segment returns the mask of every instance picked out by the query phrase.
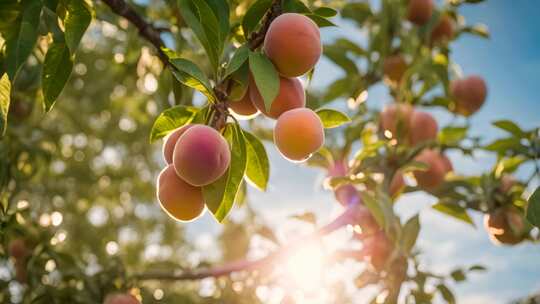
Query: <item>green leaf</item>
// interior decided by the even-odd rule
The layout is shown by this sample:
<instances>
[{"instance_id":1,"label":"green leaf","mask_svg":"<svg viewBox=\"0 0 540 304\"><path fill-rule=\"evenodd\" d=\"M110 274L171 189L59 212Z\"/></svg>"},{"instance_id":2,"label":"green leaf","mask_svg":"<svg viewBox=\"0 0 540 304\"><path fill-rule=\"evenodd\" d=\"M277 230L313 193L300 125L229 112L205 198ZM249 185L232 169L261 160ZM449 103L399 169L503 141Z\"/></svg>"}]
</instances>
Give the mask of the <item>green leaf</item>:
<instances>
[{"instance_id":1,"label":"green leaf","mask_svg":"<svg viewBox=\"0 0 540 304\"><path fill-rule=\"evenodd\" d=\"M459 269L452 271L450 275L454 280L454 281L458 282L462 282L462 281L466 280L466 278L465 274L462 269Z\"/></svg>"},{"instance_id":2,"label":"green leaf","mask_svg":"<svg viewBox=\"0 0 540 304\"><path fill-rule=\"evenodd\" d=\"M169 61L175 69L172 69L172 72L176 79L182 83L187 86L195 89L199 91L205 95L210 102L216 102L217 99L213 91L209 81L207 77L199 68L196 64L188 60L181 58L170 58Z\"/></svg>"},{"instance_id":3,"label":"green leaf","mask_svg":"<svg viewBox=\"0 0 540 304\"><path fill-rule=\"evenodd\" d=\"M225 78L240 68L248 58L249 54L249 50L247 46L243 45L235 51L235 52L228 64L226 68L225 74L223 77Z\"/></svg>"},{"instance_id":4,"label":"green leaf","mask_svg":"<svg viewBox=\"0 0 540 304\"><path fill-rule=\"evenodd\" d=\"M0 33L4 33L12 28L18 17L21 9L19 4L17 0L4 0L0 2Z\"/></svg>"},{"instance_id":5,"label":"green leaf","mask_svg":"<svg viewBox=\"0 0 540 304\"><path fill-rule=\"evenodd\" d=\"M500 154L504 154L509 150L518 151L522 152L527 153L528 151L527 147L523 146L520 140L520 139L512 137L513 138L508 138L500 139L496 140L484 147L486 150L496 152Z\"/></svg>"},{"instance_id":6,"label":"green leaf","mask_svg":"<svg viewBox=\"0 0 540 304\"><path fill-rule=\"evenodd\" d=\"M452 292L447 286L443 284L439 284L438 286L437 284L437 289L438 289L441 295L446 302L450 304L454 304L456 301L455 302L455 297Z\"/></svg>"},{"instance_id":7,"label":"green leaf","mask_svg":"<svg viewBox=\"0 0 540 304\"><path fill-rule=\"evenodd\" d=\"M468 268L468 271L485 271L488 269L485 266L481 265L473 265Z\"/></svg>"},{"instance_id":8,"label":"green leaf","mask_svg":"<svg viewBox=\"0 0 540 304\"><path fill-rule=\"evenodd\" d=\"M528 201L528 205L526 213L526 217L529 222L533 225L537 227L540 227L540 187L537 187L537 188L533 194L529 197Z\"/></svg>"},{"instance_id":9,"label":"green leaf","mask_svg":"<svg viewBox=\"0 0 540 304\"><path fill-rule=\"evenodd\" d=\"M363 26L366 21L373 15L369 3L349 3L344 6L341 12L342 17L349 19L354 20L358 25Z\"/></svg>"},{"instance_id":10,"label":"green leaf","mask_svg":"<svg viewBox=\"0 0 540 304\"><path fill-rule=\"evenodd\" d=\"M482 24L478 24L473 26L469 26L462 28L460 32L467 33L488 39L490 38L490 34L488 29L486 25Z\"/></svg>"},{"instance_id":11,"label":"green leaf","mask_svg":"<svg viewBox=\"0 0 540 304\"><path fill-rule=\"evenodd\" d=\"M455 218L471 225L475 227L474 223L469 215L466 210L466 209L456 204L450 204L440 202L432 206L432 208L440 212Z\"/></svg>"},{"instance_id":12,"label":"green leaf","mask_svg":"<svg viewBox=\"0 0 540 304\"><path fill-rule=\"evenodd\" d=\"M332 22L324 17L314 14L306 14L307 18L308 17L316 23L319 28L327 27L338 26Z\"/></svg>"},{"instance_id":13,"label":"green leaf","mask_svg":"<svg viewBox=\"0 0 540 304\"><path fill-rule=\"evenodd\" d=\"M495 175L498 177L502 176L503 173L511 173L515 171L522 164L527 161L527 158L518 155L514 157L504 158L498 161L495 167Z\"/></svg>"},{"instance_id":14,"label":"green leaf","mask_svg":"<svg viewBox=\"0 0 540 304\"><path fill-rule=\"evenodd\" d=\"M7 119L9 108L10 103L11 85L8 74L4 73L0 79L0 134L2 137L5 133L7 126Z\"/></svg>"},{"instance_id":15,"label":"green leaf","mask_svg":"<svg viewBox=\"0 0 540 304\"><path fill-rule=\"evenodd\" d=\"M267 111L271 108L272 103L279 93L280 83L279 76L272 63L264 54L255 52L250 52L249 57L249 65L257 88L263 98Z\"/></svg>"},{"instance_id":16,"label":"green leaf","mask_svg":"<svg viewBox=\"0 0 540 304\"><path fill-rule=\"evenodd\" d=\"M150 142L154 142L156 140L164 137L170 132L187 124L191 122L195 117L199 111L198 108L189 106L175 106L164 111L158 116L153 125L150 134Z\"/></svg>"},{"instance_id":17,"label":"green leaf","mask_svg":"<svg viewBox=\"0 0 540 304\"><path fill-rule=\"evenodd\" d=\"M272 0L258 0L252 4L246 13L242 21L242 27L245 37L248 38L251 32L255 30L257 26L263 18L266 13L272 5Z\"/></svg>"},{"instance_id":18,"label":"green leaf","mask_svg":"<svg viewBox=\"0 0 540 304\"><path fill-rule=\"evenodd\" d=\"M341 112L335 110L329 109L321 109L316 111L316 113L322 121L324 128L333 128L338 127L351 121L349 117L345 114Z\"/></svg>"},{"instance_id":19,"label":"green leaf","mask_svg":"<svg viewBox=\"0 0 540 304\"><path fill-rule=\"evenodd\" d=\"M6 70L10 79L15 79L16 73L32 52L38 36L38 27L42 5L40 0L28 0L21 2L22 10L19 16L12 26L6 31L3 34L5 41L5 54Z\"/></svg>"},{"instance_id":20,"label":"green leaf","mask_svg":"<svg viewBox=\"0 0 540 304\"><path fill-rule=\"evenodd\" d=\"M439 142L440 143L444 145L454 145L458 143L466 137L468 129L467 127L445 127L438 133L437 138Z\"/></svg>"},{"instance_id":21,"label":"green leaf","mask_svg":"<svg viewBox=\"0 0 540 304\"><path fill-rule=\"evenodd\" d=\"M402 232L402 237L401 242L403 251L407 254L411 254L410 253L416 242L420 229L419 215L417 214L409 219L404 226Z\"/></svg>"},{"instance_id":22,"label":"green leaf","mask_svg":"<svg viewBox=\"0 0 540 304\"><path fill-rule=\"evenodd\" d=\"M66 9L66 13L64 18L65 36L66 43L72 54L74 54L82 38L92 19L92 13L91 9L88 5L84 0L70 0L67 4Z\"/></svg>"},{"instance_id":23,"label":"green leaf","mask_svg":"<svg viewBox=\"0 0 540 304\"><path fill-rule=\"evenodd\" d=\"M63 89L69 78L73 67L73 58L70 53L70 52L65 43L61 42L53 42L50 46L47 52L44 60L42 76L42 88L44 97L45 109L47 112L51 109Z\"/></svg>"},{"instance_id":24,"label":"green leaf","mask_svg":"<svg viewBox=\"0 0 540 304\"><path fill-rule=\"evenodd\" d=\"M328 7L319 7L312 12L315 14L324 17L333 17L337 15L337 11L332 8Z\"/></svg>"},{"instance_id":25,"label":"green leaf","mask_svg":"<svg viewBox=\"0 0 540 304\"><path fill-rule=\"evenodd\" d=\"M513 122L509 120L501 120L493 122L493 125L503 130L504 130L517 137L522 138L526 137L527 135L518 125Z\"/></svg>"},{"instance_id":26,"label":"green leaf","mask_svg":"<svg viewBox=\"0 0 540 304\"><path fill-rule=\"evenodd\" d=\"M219 64L219 60L221 55L222 47L218 20L210 6L203 0L178 0L179 9L183 19L192 30L199 41L205 50L210 60L212 66L216 71Z\"/></svg>"},{"instance_id":27,"label":"green leaf","mask_svg":"<svg viewBox=\"0 0 540 304\"><path fill-rule=\"evenodd\" d=\"M349 87L351 81L350 76L359 74L358 67L357 69L356 63L347 56L347 50L339 46L331 45L325 45L323 48L324 55L333 62L344 70L349 76L345 78L349 83Z\"/></svg>"},{"instance_id":28,"label":"green leaf","mask_svg":"<svg viewBox=\"0 0 540 304\"><path fill-rule=\"evenodd\" d=\"M370 211L373 216L380 227L384 227L385 231L388 232L392 225L395 219L395 217L391 203L388 197L381 195L377 197L377 200L366 192L362 192L361 197L364 204Z\"/></svg>"},{"instance_id":29,"label":"green leaf","mask_svg":"<svg viewBox=\"0 0 540 304\"><path fill-rule=\"evenodd\" d=\"M215 182L209 185L203 187L203 197L208 208L219 222L223 221L233 206L235 198L243 178L246 168L247 161L246 144L242 131L239 125L235 124L228 124L225 128L224 136L227 140L230 146L231 152L231 161L230 166L226 173Z\"/></svg>"},{"instance_id":30,"label":"green leaf","mask_svg":"<svg viewBox=\"0 0 540 304\"><path fill-rule=\"evenodd\" d=\"M264 146L260 140L255 136L249 132L243 131L246 142L247 162L246 175L250 182L254 184L258 188L265 192L269 178L269 162L267 154Z\"/></svg>"},{"instance_id":31,"label":"green leaf","mask_svg":"<svg viewBox=\"0 0 540 304\"><path fill-rule=\"evenodd\" d=\"M230 13L229 5L227 0L206 0L206 2L211 8L213 12L217 19L219 25L220 43L220 50L222 50L223 46L227 39L228 34L230 29L229 18L229 11Z\"/></svg>"},{"instance_id":32,"label":"green leaf","mask_svg":"<svg viewBox=\"0 0 540 304\"><path fill-rule=\"evenodd\" d=\"M285 13L292 13L307 14L311 13L311 10L305 5L303 1L299 0L283 0L282 3L282 11Z\"/></svg>"}]
</instances>

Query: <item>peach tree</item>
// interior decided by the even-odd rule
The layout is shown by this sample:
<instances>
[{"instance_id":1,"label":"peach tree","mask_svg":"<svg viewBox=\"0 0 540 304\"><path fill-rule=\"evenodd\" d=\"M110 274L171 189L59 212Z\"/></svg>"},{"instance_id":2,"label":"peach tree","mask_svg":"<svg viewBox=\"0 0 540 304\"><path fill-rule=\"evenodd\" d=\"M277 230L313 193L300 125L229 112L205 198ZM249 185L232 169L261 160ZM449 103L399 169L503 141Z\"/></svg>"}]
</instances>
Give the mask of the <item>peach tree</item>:
<instances>
[{"instance_id":1,"label":"peach tree","mask_svg":"<svg viewBox=\"0 0 540 304\"><path fill-rule=\"evenodd\" d=\"M539 242L540 191L533 189L540 177L540 128L528 130L509 120L494 121L492 125L508 135L490 142L469 134L469 118L484 106L489 107L488 86L480 75L464 76L451 56L451 46L462 34L490 38L486 26L468 24L458 9L481 1L475 0L451 0L439 5L431 0L382 0L375 6L366 1L237 0L182 0L138 1L114 0L7 0L0 2L0 155L1 212L0 251L0 301L11 303L151 303L158 299L168 303L265 303L256 292L258 286L280 286L280 267L291 255L339 229L350 227L350 242L323 258L328 265L356 261L362 271L353 280L357 289L371 285L379 288L373 303L429 303L440 297L450 304L457 301L448 283L465 281L469 272L486 270L483 265L468 265L445 274L424 270L416 241L421 228L419 215L401 219L394 206L407 193L423 192L439 199L431 208L472 226L471 213L483 213L486 235L494 244L511 246L523 242ZM291 244L282 244L246 202L252 189L265 192L272 177L266 147L274 144L286 160L321 169L327 177L324 184L344 211L321 226L313 213L292 216L316 228ZM194 249L178 230L177 222L195 221L206 211L224 226L221 236L223 262L187 263L186 258ZM448 151L471 157L480 151L497 155L496 164L487 172L464 176L455 173ZM314 75L325 72L316 65L323 56L343 72L326 87L309 88ZM273 244L274 250L259 259L247 259L250 240L256 235ZM368 90L382 84L393 102L382 108L368 106ZM326 40L324 27L339 29L338 23L352 25L367 34L360 42L347 32ZM151 260L147 241L158 236L169 253L165 259ZM345 303L353 301L337 286L327 286L331 293L328 303ZM456 117L449 125L441 125L429 110L436 108ZM285 303L301 302L302 295L285 289L277 301ZM235 204L250 215L242 222L228 220ZM197 292L209 277L218 281L210 295ZM155 146L147 143L163 139L162 154L156 161ZM530 171L530 177L522 180L513 175L520 167ZM128 240L121 256L114 234Z\"/></svg>"}]
</instances>

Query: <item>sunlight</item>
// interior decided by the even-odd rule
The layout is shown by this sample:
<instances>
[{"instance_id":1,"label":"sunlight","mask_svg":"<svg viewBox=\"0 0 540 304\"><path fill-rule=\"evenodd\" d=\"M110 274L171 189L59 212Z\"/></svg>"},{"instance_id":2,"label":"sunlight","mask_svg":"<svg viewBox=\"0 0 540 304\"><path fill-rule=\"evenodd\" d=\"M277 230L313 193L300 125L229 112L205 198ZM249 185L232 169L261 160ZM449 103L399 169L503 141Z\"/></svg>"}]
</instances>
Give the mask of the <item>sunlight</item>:
<instances>
[{"instance_id":1,"label":"sunlight","mask_svg":"<svg viewBox=\"0 0 540 304\"><path fill-rule=\"evenodd\" d=\"M295 284L302 289L307 291L321 288L323 282L322 278L324 269L324 255L323 250L320 244L313 243L307 244L295 252L287 259L286 266L286 274L293 282Z\"/></svg>"}]
</instances>

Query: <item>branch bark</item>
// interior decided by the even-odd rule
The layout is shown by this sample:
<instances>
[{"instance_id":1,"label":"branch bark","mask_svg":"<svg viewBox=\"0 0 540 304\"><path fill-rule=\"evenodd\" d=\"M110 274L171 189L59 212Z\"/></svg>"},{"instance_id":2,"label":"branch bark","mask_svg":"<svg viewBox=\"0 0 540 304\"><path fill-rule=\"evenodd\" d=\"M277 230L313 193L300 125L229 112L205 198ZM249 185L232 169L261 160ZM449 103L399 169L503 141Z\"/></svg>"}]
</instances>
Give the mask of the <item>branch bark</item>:
<instances>
[{"instance_id":1,"label":"branch bark","mask_svg":"<svg viewBox=\"0 0 540 304\"><path fill-rule=\"evenodd\" d=\"M156 50L159 57L164 64L164 65L168 65L168 59L164 52L160 49L165 46L165 45L159 33L165 30L162 28L155 28L152 24L148 22L140 15L127 3L123 0L102 0L102 2L109 6L114 13L125 18L138 29L140 36L141 36L155 47Z\"/></svg>"},{"instance_id":2,"label":"branch bark","mask_svg":"<svg viewBox=\"0 0 540 304\"><path fill-rule=\"evenodd\" d=\"M337 230L349 224L355 223L358 219L369 215L369 211L366 207L362 206L360 200L356 199L350 203L343 213L337 217L332 221L311 234L303 237L301 239L279 249L260 259L254 260L241 260L232 262L224 265L202 270L196 271L164 272L147 272L134 275L134 278L141 280L168 280L172 281L187 280L197 280L209 277L219 277L229 275L234 272L267 269L277 262L285 258L308 242L316 240Z\"/></svg>"}]
</instances>

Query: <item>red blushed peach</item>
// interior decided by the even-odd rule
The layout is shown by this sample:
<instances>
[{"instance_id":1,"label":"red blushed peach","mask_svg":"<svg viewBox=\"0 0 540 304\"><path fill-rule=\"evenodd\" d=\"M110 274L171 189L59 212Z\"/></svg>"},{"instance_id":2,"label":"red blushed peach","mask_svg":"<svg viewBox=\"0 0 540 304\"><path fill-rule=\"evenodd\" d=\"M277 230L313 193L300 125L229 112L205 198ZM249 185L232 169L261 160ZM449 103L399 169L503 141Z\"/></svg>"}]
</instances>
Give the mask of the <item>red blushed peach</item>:
<instances>
[{"instance_id":1,"label":"red blushed peach","mask_svg":"<svg viewBox=\"0 0 540 304\"><path fill-rule=\"evenodd\" d=\"M423 171L419 170L413 172L419 187L428 190L432 190L436 188L443 183L446 173L445 166L438 151L430 150L424 150L414 159L417 161L423 163L427 165L427 170Z\"/></svg>"},{"instance_id":2,"label":"red blushed peach","mask_svg":"<svg viewBox=\"0 0 540 304\"><path fill-rule=\"evenodd\" d=\"M244 95L240 100L236 101L232 101L228 102L228 106L230 110L232 110L233 114L234 114L241 119L247 119L255 117L259 112L250 99L250 95L247 90Z\"/></svg>"},{"instance_id":3,"label":"red blushed peach","mask_svg":"<svg viewBox=\"0 0 540 304\"><path fill-rule=\"evenodd\" d=\"M390 256L393 250L393 245L391 241L385 234L383 231L379 231L364 239L362 251L362 255L367 259L376 270L382 270L387 260Z\"/></svg>"},{"instance_id":4,"label":"red blushed peach","mask_svg":"<svg viewBox=\"0 0 540 304\"><path fill-rule=\"evenodd\" d=\"M176 143L182 134L189 128L194 125L188 124L173 131L168 135L164 138L164 142L162 151L164 159L168 165L172 163L172 161L174 148L176 144Z\"/></svg>"},{"instance_id":5,"label":"red blushed peach","mask_svg":"<svg viewBox=\"0 0 540 304\"><path fill-rule=\"evenodd\" d=\"M173 165L168 165L160 174L158 178L157 191L157 196L161 206L170 216L180 221L190 221L201 215L205 207L201 188L190 185L177 176L175 171Z\"/></svg>"},{"instance_id":6,"label":"red blushed peach","mask_svg":"<svg viewBox=\"0 0 540 304\"><path fill-rule=\"evenodd\" d=\"M277 121L274 130L274 141L278 149L284 157L290 160L297 161L302 161L307 159L313 153L323 146L324 142L324 131L322 122L315 112L306 108L301 108L288 111L282 114Z\"/></svg>"},{"instance_id":7,"label":"red blushed peach","mask_svg":"<svg viewBox=\"0 0 540 304\"><path fill-rule=\"evenodd\" d=\"M392 138L397 138L398 136L402 136L408 134L410 128L411 122L411 117L413 112L413 108L408 104L399 103L396 103L385 106L380 114L380 124L383 131L387 131L391 133Z\"/></svg>"},{"instance_id":8,"label":"red blushed peach","mask_svg":"<svg viewBox=\"0 0 540 304\"><path fill-rule=\"evenodd\" d=\"M410 0L408 5L407 14L407 19L413 23L417 25L421 26L427 23L431 19L433 12L433 0Z\"/></svg>"},{"instance_id":9,"label":"red blushed peach","mask_svg":"<svg viewBox=\"0 0 540 304\"><path fill-rule=\"evenodd\" d=\"M454 171L453 170L453 166L450 160L446 155L442 154L440 154L440 160L446 173Z\"/></svg>"},{"instance_id":10,"label":"red blushed peach","mask_svg":"<svg viewBox=\"0 0 540 304\"><path fill-rule=\"evenodd\" d=\"M264 100L257 88L255 83L252 77L250 77L250 90L249 88L250 97L255 107L266 116L271 118L276 119L284 112L297 108L303 108L305 105L305 92L299 79L295 78L280 77L280 85L279 92L275 99L272 102L269 111L266 110Z\"/></svg>"},{"instance_id":11,"label":"red blushed peach","mask_svg":"<svg viewBox=\"0 0 540 304\"><path fill-rule=\"evenodd\" d=\"M436 139L438 130L438 125L436 121L431 114L424 112L418 111L414 111L411 117L411 126L409 134L409 140L412 145L415 145L424 142L434 140Z\"/></svg>"},{"instance_id":12,"label":"red blushed peach","mask_svg":"<svg viewBox=\"0 0 540 304\"><path fill-rule=\"evenodd\" d=\"M491 241L495 244L500 244L513 245L521 242L524 238L525 223L522 214L514 206L506 206L505 207L501 207L490 213L484 216L484 226L490 237Z\"/></svg>"},{"instance_id":13,"label":"red blushed peach","mask_svg":"<svg viewBox=\"0 0 540 304\"><path fill-rule=\"evenodd\" d=\"M140 302L133 296L130 294L117 293L113 294L109 294L105 299L104 304L140 304Z\"/></svg>"},{"instance_id":14,"label":"red blushed peach","mask_svg":"<svg viewBox=\"0 0 540 304\"><path fill-rule=\"evenodd\" d=\"M383 73L390 81L395 82L399 82L402 78L404 74L407 69L407 64L405 60L402 55L396 54L398 55L391 55L384 59L383 66Z\"/></svg>"},{"instance_id":15,"label":"red blushed peach","mask_svg":"<svg viewBox=\"0 0 540 304\"><path fill-rule=\"evenodd\" d=\"M452 81L450 85L450 92L456 103L456 112L466 116L470 116L479 110L484 103L487 96L487 87L483 79L479 76L471 76L469 77Z\"/></svg>"},{"instance_id":16,"label":"red blushed peach","mask_svg":"<svg viewBox=\"0 0 540 304\"><path fill-rule=\"evenodd\" d=\"M211 127L204 125L194 125L184 132L184 134L178 139L173 152L173 164L178 176L188 183L194 186L202 186L210 184L217 180L225 173L229 166L230 162L230 152L228 143L220 133Z\"/></svg>"},{"instance_id":17,"label":"red blushed peach","mask_svg":"<svg viewBox=\"0 0 540 304\"><path fill-rule=\"evenodd\" d=\"M266 34L263 47L265 53L274 64L281 75L288 77L295 77L303 75L313 68L321 56L322 48L319 29L317 25L309 18L303 15L294 13L285 13L274 19L270 25Z\"/></svg>"},{"instance_id":18,"label":"red blushed peach","mask_svg":"<svg viewBox=\"0 0 540 304\"><path fill-rule=\"evenodd\" d=\"M432 31L431 36L431 42L436 43L447 42L453 38L454 34L454 22L450 16L446 15L442 15L439 20L437 24Z\"/></svg>"}]
</instances>

